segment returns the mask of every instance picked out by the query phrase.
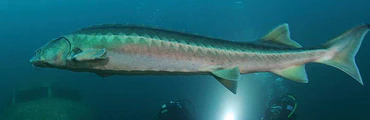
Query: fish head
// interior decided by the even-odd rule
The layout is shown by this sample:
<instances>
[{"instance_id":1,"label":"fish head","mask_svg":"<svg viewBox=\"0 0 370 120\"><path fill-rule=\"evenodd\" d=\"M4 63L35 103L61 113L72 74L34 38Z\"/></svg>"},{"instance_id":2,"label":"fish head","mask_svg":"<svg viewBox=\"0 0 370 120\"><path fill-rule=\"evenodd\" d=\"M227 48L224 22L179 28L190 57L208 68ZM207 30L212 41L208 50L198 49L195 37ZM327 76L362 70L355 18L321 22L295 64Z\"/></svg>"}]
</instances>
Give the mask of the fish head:
<instances>
[{"instance_id":1,"label":"fish head","mask_svg":"<svg viewBox=\"0 0 370 120\"><path fill-rule=\"evenodd\" d=\"M49 42L43 46L36 50L34 56L30 59L30 63L37 67L51 68L54 67L62 67L66 66L67 58L67 57L70 52L71 46L70 42L67 38L63 37L59 37L59 38L53 40Z\"/></svg>"}]
</instances>

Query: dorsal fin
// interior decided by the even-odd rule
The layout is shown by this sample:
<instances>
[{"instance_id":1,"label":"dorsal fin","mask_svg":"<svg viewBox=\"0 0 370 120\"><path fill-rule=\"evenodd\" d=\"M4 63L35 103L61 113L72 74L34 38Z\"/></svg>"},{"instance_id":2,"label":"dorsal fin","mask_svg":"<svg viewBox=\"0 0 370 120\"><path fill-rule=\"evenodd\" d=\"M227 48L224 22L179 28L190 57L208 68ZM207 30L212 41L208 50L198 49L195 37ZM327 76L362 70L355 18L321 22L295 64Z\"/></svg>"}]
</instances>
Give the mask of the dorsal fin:
<instances>
[{"instance_id":1,"label":"dorsal fin","mask_svg":"<svg viewBox=\"0 0 370 120\"><path fill-rule=\"evenodd\" d=\"M292 40L291 41L289 27L287 23L283 23L285 24L280 25L274 29L269 33L263 37L261 39L259 42L271 42L286 45L292 47L299 48L303 47L301 45L296 42Z\"/></svg>"}]
</instances>

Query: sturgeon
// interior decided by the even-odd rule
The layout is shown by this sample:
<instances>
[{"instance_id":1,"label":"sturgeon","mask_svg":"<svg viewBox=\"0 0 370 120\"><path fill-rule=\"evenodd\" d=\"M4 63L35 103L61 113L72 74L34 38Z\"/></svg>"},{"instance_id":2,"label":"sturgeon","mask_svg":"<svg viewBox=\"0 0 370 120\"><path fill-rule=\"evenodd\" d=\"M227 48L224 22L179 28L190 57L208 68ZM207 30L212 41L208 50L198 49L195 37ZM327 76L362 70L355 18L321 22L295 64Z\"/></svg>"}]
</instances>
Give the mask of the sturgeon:
<instances>
[{"instance_id":1,"label":"sturgeon","mask_svg":"<svg viewBox=\"0 0 370 120\"><path fill-rule=\"evenodd\" d=\"M284 78L301 83L308 83L308 79L305 68L305 64L311 62L320 63L335 67L346 73L363 85L363 82L358 68L355 62L355 57L366 34L370 28L370 24L363 24L355 27L317 47L304 48L299 44L290 38L289 24L284 23L271 30L268 34L253 42L237 42L220 39L153 27L130 25L111 24L97 25L80 29L74 32L52 40L40 48L36 50L35 54L29 61L36 67L54 68L79 72L91 72L103 77L115 75L212 75L224 86L233 93L236 94L237 88L237 84L242 74L261 72L270 72L278 75Z\"/></svg>"}]
</instances>

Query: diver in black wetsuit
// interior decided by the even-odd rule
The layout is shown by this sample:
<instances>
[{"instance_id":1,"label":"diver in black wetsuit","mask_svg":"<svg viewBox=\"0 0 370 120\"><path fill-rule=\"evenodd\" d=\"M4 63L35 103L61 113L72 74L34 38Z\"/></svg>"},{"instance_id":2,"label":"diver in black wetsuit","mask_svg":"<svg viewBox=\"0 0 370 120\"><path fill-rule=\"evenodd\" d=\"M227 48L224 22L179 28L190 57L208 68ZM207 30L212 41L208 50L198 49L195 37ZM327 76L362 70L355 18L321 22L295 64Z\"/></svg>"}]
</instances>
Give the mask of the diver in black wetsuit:
<instances>
[{"instance_id":1,"label":"diver in black wetsuit","mask_svg":"<svg viewBox=\"0 0 370 120\"><path fill-rule=\"evenodd\" d=\"M295 110L297 106L296 98L292 95L288 94L279 98L276 98L270 101L269 107L266 109L265 114L265 116L260 120L296 120Z\"/></svg>"},{"instance_id":2,"label":"diver in black wetsuit","mask_svg":"<svg viewBox=\"0 0 370 120\"><path fill-rule=\"evenodd\" d=\"M194 120L194 119L189 112L186 106L185 102L187 102L191 104L191 102L186 100L180 100L175 102L171 101L165 104L163 104L161 108L158 112L153 119L154 120Z\"/></svg>"}]
</instances>

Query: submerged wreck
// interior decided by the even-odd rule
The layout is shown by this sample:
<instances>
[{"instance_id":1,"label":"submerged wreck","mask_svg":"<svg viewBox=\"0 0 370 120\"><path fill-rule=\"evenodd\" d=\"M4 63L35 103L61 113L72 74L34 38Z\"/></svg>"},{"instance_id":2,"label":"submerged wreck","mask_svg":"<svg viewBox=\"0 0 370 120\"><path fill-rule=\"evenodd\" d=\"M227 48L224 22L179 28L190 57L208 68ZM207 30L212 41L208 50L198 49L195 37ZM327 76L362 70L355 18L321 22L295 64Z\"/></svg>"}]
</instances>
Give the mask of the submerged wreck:
<instances>
[{"instance_id":1,"label":"submerged wreck","mask_svg":"<svg viewBox=\"0 0 370 120\"><path fill-rule=\"evenodd\" d=\"M62 86L58 84L51 84L40 83L36 84L27 84L15 90L4 105L0 109L0 119L3 120L94 120L95 118L92 110L84 104L80 94L77 90Z\"/></svg>"}]
</instances>

